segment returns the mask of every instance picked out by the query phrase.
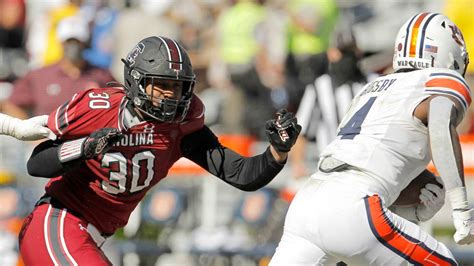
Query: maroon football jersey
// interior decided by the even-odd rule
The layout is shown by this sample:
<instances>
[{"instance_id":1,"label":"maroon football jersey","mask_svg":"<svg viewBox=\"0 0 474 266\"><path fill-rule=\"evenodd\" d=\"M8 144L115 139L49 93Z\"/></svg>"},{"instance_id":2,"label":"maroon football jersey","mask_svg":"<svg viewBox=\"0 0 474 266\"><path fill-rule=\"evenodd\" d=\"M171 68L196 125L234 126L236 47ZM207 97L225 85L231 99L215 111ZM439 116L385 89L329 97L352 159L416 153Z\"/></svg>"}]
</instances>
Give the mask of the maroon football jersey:
<instances>
[{"instance_id":1,"label":"maroon football jersey","mask_svg":"<svg viewBox=\"0 0 474 266\"><path fill-rule=\"evenodd\" d=\"M138 121L132 122L130 113L126 108L129 100L125 96L125 91L121 88L101 88L86 90L73 96L71 100L58 107L49 117L48 126L61 140L70 140L84 137L101 128L116 128L124 132L124 138L113 146L107 153L97 158L85 161L85 165L50 180L46 187L46 192L94 225L103 233L112 233L119 228L125 226L131 213L149 189L167 175L169 169L181 156L180 143L183 136L200 129L204 126L204 106L198 97L194 96L186 118L180 123L164 123L148 121Z\"/></svg>"}]
</instances>

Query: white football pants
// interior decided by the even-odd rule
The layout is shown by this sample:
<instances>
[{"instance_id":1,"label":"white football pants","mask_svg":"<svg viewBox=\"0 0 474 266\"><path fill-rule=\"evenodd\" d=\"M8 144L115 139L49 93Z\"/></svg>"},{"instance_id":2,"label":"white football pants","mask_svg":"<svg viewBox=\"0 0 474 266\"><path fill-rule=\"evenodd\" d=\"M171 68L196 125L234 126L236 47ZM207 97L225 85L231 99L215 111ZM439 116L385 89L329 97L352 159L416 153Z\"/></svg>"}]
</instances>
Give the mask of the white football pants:
<instances>
[{"instance_id":1,"label":"white football pants","mask_svg":"<svg viewBox=\"0 0 474 266\"><path fill-rule=\"evenodd\" d=\"M345 179L350 180L352 171L328 173L317 173L301 188L292 202L286 217L283 235L275 254L270 262L270 266L283 265L334 265L341 260L350 265L456 265L453 256L446 246L425 232L417 225L393 213L386 208L378 195L371 195L356 188L348 182L339 182L331 180L332 175L337 181L343 174ZM328 180L319 180L317 175L324 175Z\"/></svg>"}]
</instances>

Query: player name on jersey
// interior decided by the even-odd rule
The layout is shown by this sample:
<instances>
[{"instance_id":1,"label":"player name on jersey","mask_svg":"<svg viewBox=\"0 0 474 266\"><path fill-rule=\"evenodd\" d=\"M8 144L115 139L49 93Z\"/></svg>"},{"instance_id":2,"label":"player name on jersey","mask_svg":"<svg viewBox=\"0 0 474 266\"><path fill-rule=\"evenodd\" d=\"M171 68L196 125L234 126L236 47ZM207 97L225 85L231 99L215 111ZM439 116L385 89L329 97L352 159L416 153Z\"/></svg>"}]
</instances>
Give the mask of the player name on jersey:
<instances>
[{"instance_id":1,"label":"player name on jersey","mask_svg":"<svg viewBox=\"0 0 474 266\"><path fill-rule=\"evenodd\" d=\"M152 133L139 133L135 134L125 134L123 138L118 142L113 145L115 146L128 146L128 147L144 145L152 145L154 141Z\"/></svg>"},{"instance_id":2,"label":"player name on jersey","mask_svg":"<svg viewBox=\"0 0 474 266\"><path fill-rule=\"evenodd\" d=\"M370 83L364 91L360 94L361 96L366 94L368 93L385 91L398 79L379 79L381 80L376 80Z\"/></svg>"}]
</instances>

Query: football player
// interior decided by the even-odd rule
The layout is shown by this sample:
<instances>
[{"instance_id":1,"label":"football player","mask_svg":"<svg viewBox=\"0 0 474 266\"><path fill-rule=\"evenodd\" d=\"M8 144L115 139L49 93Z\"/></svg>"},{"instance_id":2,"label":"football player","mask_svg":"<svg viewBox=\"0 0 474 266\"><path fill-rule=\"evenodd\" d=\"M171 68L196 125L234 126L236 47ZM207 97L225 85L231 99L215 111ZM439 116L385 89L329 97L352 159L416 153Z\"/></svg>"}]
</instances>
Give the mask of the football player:
<instances>
[{"instance_id":1,"label":"football player","mask_svg":"<svg viewBox=\"0 0 474 266\"><path fill-rule=\"evenodd\" d=\"M469 208L463 173L462 155L456 129L471 102L471 92L463 77L468 63L468 56L461 31L451 20L442 14L425 12L415 15L402 26L396 38L393 63L395 73L381 77L367 84L354 98L350 109L340 124L336 137L323 152L317 171L297 194L290 207L286 217L284 233L270 265L327 265L341 260L351 265L457 265L456 261L447 247L409 220L417 221L430 219L440 207L430 200L443 202L430 192L428 201L424 190L420 196L420 205L407 207L398 215L388 209L399 195L401 190L423 171L432 159L440 175L452 208L452 217L455 230L454 241L462 246L474 242L473 210Z\"/></svg>"},{"instance_id":2,"label":"football player","mask_svg":"<svg viewBox=\"0 0 474 266\"><path fill-rule=\"evenodd\" d=\"M46 141L37 146L27 164L30 175L52 178L45 187L46 193L37 203L35 208L25 221L19 237L21 255L26 265L110 265L109 261L85 229L90 223L105 237L112 235L116 230L126 225L131 213L149 190L167 175L169 169L179 158L186 157L225 182L243 191L254 191L266 185L278 174L285 164L287 156L301 129L292 113L283 110L278 113L278 117L267 122L266 129L271 145L261 154L251 157L244 157L221 145L218 139L209 128L204 125L204 107L200 99L193 93L195 77L187 52L175 41L165 37L153 36L141 40L124 59L124 86L89 89L75 95L49 115L48 126L59 139Z\"/></svg>"}]
</instances>

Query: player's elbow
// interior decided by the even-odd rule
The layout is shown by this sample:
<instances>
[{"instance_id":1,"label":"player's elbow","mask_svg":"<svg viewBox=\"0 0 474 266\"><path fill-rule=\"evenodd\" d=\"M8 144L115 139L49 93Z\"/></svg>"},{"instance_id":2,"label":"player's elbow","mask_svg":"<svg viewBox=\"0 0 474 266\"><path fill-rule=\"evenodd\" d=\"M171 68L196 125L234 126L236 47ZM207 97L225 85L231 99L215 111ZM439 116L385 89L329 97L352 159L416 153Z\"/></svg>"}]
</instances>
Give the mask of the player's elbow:
<instances>
[{"instance_id":1,"label":"player's elbow","mask_svg":"<svg viewBox=\"0 0 474 266\"><path fill-rule=\"evenodd\" d=\"M38 177L42 176L41 170L36 160L30 158L27 163L27 170L29 175L32 176Z\"/></svg>"},{"instance_id":2,"label":"player's elbow","mask_svg":"<svg viewBox=\"0 0 474 266\"><path fill-rule=\"evenodd\" d=\"M44 162L34 157L32 157L28 160L27 165L27 169L29 176L50 178L58 176L62 173L55 168L57 167L50 167L46 166Z\"/></svg>"}]
</instances>

